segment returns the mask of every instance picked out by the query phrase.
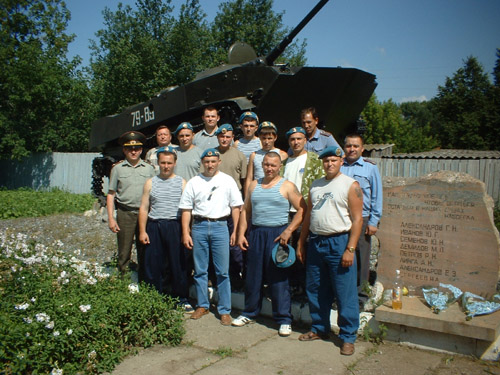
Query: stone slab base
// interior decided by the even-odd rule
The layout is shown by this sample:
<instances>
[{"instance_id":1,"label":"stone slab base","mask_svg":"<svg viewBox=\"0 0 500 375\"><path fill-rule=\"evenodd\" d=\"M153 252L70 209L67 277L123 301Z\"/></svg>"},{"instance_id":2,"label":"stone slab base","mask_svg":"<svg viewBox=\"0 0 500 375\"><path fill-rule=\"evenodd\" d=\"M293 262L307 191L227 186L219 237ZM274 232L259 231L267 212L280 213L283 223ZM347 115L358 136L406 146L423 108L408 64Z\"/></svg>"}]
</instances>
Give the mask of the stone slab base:
<instances>
[{"instance_id":1,"label":"stone slab base","mask_svg":"<svg viewBox=\"0 0 500 375\"><path fill-rule=\"evenodd\" d=\"M434 314L421 298L414 297L403 297L403 310L394 310L386 304L378 307L375 312L375 321L370 324L384 324L388 329L386 339L410 344L431 349L475 356L482 359L495 360L499 359L500 341L500 312L472 318L469 322L465 320L465 316L457 303L452 304L445 310L438 314Z\"/></svg>"}]
</instances>

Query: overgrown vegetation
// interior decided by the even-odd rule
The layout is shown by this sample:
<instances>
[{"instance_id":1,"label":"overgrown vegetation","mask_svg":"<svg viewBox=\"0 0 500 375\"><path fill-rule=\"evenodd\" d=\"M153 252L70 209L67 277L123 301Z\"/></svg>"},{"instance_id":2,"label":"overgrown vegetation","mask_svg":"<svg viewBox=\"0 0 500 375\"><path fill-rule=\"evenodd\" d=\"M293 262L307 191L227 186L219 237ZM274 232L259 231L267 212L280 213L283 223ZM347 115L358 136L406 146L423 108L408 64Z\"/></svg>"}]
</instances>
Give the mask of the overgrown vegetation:
<instances>
[{"instance_id":1,"label":"overgrown vegetation","mask_svg":"<svg viewBox=\"0 0 500 375\"><path fill-rule=\"evenodd\" d=\"M91 194L72 194L58 189L54 189L50 191L35 191L31 189L22 188L15 190L0 190L0 219L9 219L23 217L35 217L44 216L61 213L80 213L85 211L91 209L95 199Z\"/></svg>"},{"instance_id":2,"label":"overgrown vegetation","mask_svg":"<svg viewBox=\"0 0 500 375\"><path fill-rule=\"evenodd\" d=\"M496 204L494 210L494 221L497 229L500 231L500 202Z\"/></svg>"},{"instance_id":3,"label":"overgrown vegetation","mask_svg":"<svg viewBox=\"0 0 500 375\"><path fill-rule=\"evenodd\" d=\"M79 260L72 254L62 251L64 245L60 242L48 247L31 242L27 236L19 234L9 234L0 232L0 355L1 359L0 373L8 374L49 373L53 374L96 373L111 371L118 362L136 347L148 347L156 343L170 345L178 345L184 333L182 311L176 308L176 301L159 295L156 291L141 284L140 288L117 276L106 274L100 266Z\"/></svg>"}]
</instances>

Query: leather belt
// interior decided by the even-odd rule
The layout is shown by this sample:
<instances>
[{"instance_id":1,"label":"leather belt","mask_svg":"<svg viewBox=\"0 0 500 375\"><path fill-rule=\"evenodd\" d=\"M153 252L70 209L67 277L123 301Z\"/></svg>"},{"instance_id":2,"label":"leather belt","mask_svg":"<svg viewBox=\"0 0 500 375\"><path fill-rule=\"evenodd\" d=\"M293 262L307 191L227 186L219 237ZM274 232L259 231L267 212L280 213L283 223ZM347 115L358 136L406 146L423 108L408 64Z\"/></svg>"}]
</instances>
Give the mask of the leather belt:
<instances>
[{"instance_id":1,"label":"leather belt","mask_svg":"<svg viewBox=\"0 0 500 375\"><path fill-rule=\"evenodd\" d=\"M227 221L228 216L217 218L211 218L195 215L194 218L195 221L207 221L212 222L223 221Z\"/></svg>"}]
</instances>

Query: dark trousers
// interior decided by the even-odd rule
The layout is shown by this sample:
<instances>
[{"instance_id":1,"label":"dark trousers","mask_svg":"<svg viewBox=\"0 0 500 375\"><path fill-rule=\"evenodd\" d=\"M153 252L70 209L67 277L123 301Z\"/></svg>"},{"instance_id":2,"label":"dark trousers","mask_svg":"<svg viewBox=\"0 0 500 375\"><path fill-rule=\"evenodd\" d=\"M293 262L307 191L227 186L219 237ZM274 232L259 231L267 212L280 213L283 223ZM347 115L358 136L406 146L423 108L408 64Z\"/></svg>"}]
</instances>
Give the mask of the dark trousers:
<instances>
[{"instance_id":1,"label":"dark trousers","mask_svg":"<svg viewBox=\"0 0 500 375\"><path fill-rule=\"evenodd\" d=\"M368 288L369 282L370 262L371 248L371 236L365 234L366 229L368 222L369 217L363 217L363 223L362 230L357 246L356 251L356 255L358 276L357 280L358 292L358 298L361 303L365 303L369 298L369 293L363 289Z\"/></svg>"},{"instance_id":2,"label":"dark trousers","mask_svg":"<svg viewBox=\"0 0 500 375\"><path fill-rule=\"evenodd\" d=\"M131 258L131 252L135 237L135 241L137 252L138 268L138 275L139 281L142 281L144 277L144 245L141 244L139 240L138 225L138 211L126 210L117 207L117 216L116 220L120 230L117 234L118 250L118 268L121 273L127 272Z\"/></svg>"},{"instance_id":3,"label":"dark trousers","mask_svg":"<svg viewBox=\"0 0 500 375\"><path fill-rule=\"evenodd\" d=\"M229 274L231 279L231 283L241 281L244 274L245 261L243 252L239 246L235 245L236 246L230 246L230 257ZM228 226L229 234L230 236L233 231L234 227L234 223L231 216L229 216L227 222Z\"/></svg>"},{"instance_id":4,"label":"dark trousers","mask_svg":"<svg viewBox=\"0 0 500 375\"><path fill-rule=\"evenodd\" d=\"M177 297L182 301L187 301L189 295L187 271L188 255L187 251L181 243L181 232L179 220L148 220L146 229L150 242L145 248L144 275L144 281L149 284L154 286L159 293L166 294L170 275L171 293L172 297Z\"/></svg>"},{"instance_id":5,"label":"dark trousers","mask_svg":"<svg viewBox=\"0 0 500 375\"><path fill-rule=\"evenodd\" d=\"M271 292L273 319L280 324L291 324L292 320L291 309L291 299L287 268L278 268L272 260L271 256L273 247L275 246L274 239L280 235L287 225L277 227L266 227L252 226L250 231L249 242L249 247L247 257L247 271L245 289L245 308L242 314L249 318L255 318L260 312L262 306L263 290L263 285L267 283Z\"/></svg>"}]
</instances>

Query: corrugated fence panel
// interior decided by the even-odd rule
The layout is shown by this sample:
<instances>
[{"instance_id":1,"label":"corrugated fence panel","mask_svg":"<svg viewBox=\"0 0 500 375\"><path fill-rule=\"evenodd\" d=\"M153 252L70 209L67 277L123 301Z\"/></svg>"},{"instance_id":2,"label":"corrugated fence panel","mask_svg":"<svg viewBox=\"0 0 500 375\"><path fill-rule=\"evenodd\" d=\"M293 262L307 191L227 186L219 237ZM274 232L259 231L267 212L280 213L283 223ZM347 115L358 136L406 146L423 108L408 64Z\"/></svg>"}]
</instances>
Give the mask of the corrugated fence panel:
<instances>
[{"instance_id":1,"label":"corrugated fence panel","mask_svg":"<svg viewBox=\"0 0 500 375\"><path fill-rule=\"evenodd\" d=\"M484 182L486 186L487 193L494 199L497 204L500 200L500 159L434 159L414 158L410 159L386 158L369 158L376 162L382 176L391 177L419 177L435 171L446 170L464 172Z\"/></svg>"},{"instance_id":2,"label":"corrugated fence panel","mask_svg":"<svg viewBox=\"0 0 500 375\"><path fill-rule=\"evenodd\" d=\"M10 189L14 189L22 187L28 187L37 190L45 190L56 187L70 192L79 194L91 192L92 174L92 160L102 154L96 153L53 153L51 154L34 154L27 158L20 161L0 160L0 172L2 176L2 180L1 185Z\"/></svg>"}]
</instances>

